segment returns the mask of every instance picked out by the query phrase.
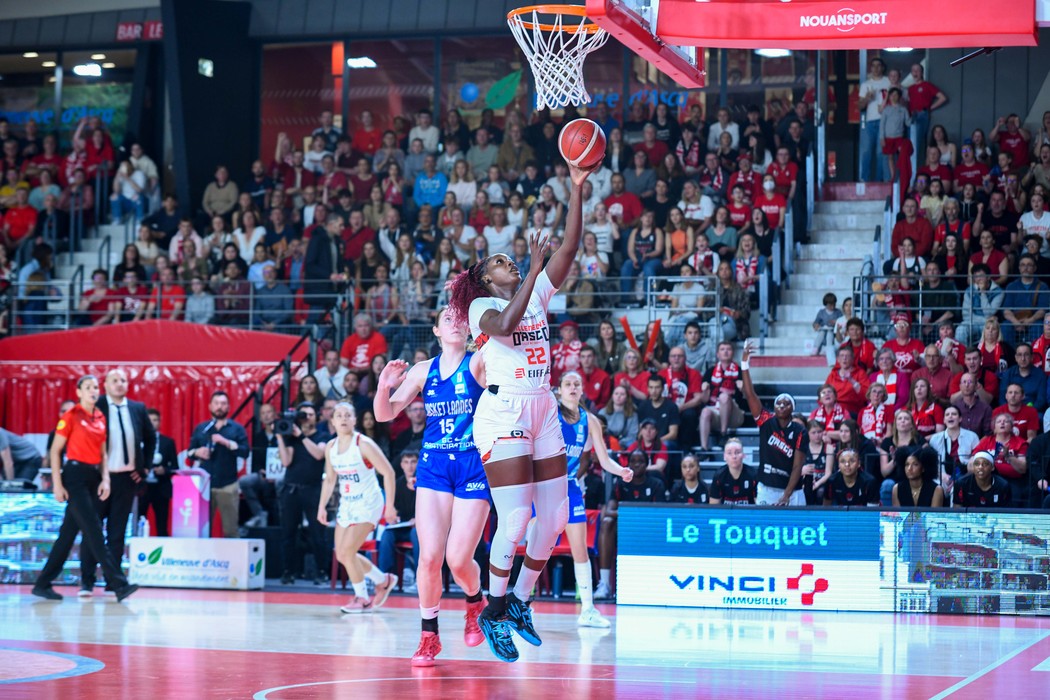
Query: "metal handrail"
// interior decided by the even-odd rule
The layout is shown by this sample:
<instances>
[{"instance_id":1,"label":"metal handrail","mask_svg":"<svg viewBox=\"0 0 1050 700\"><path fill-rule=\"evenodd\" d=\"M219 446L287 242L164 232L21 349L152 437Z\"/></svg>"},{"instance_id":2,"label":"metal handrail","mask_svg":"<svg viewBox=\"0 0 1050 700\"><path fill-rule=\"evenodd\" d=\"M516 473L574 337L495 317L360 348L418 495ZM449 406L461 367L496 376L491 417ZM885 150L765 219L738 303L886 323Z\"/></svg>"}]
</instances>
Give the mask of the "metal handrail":
<instances>
[{"instance_id":1,"label":"metal handrail","mask_svg":"<svg viewBox=\"0 0 1050 700\"><path fill-rule=\"evenodd\" d=\"M79 300L84 287L84 280L85 274L84 267L81 263L76 269L70 279L68 287L66 318L66 329L72 326L74 313L78 312L79 308Z\"/></svg>"},{"instance_id":2,"label":"metal handrail","mask_svg":"<svg viewBox=\"0 0 1050 700\"><path fill-rule=\"evenodd\" d=\"M109 270L109 261L112 253L111 248L111 236L107 235L103 239L98 251L98 269Z\"/></svg>"}]
</instances>

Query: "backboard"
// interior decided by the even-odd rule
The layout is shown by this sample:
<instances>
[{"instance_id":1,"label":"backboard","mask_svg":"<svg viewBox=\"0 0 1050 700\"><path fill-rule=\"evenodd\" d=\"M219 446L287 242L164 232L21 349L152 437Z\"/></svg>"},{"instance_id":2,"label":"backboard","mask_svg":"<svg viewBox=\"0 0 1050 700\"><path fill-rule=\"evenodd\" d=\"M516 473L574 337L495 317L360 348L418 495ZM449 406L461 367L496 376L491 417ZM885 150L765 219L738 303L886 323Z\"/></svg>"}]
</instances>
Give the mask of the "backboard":
<instances>
[{"instance_id":1,"label":"backboard","mask_svg":"<svg viewBox=\"0 0 1050 700\"><path fill-rule=\"evenodd\" d=\"M703 64L702 51L691 45L677 45L666 43L658 37L656 32L661 0L586 0L586 10L589 18L634 52L647 60L682 86L688 88L701 88L705 86L706 71Z\"/></svg>"}]
</instances>

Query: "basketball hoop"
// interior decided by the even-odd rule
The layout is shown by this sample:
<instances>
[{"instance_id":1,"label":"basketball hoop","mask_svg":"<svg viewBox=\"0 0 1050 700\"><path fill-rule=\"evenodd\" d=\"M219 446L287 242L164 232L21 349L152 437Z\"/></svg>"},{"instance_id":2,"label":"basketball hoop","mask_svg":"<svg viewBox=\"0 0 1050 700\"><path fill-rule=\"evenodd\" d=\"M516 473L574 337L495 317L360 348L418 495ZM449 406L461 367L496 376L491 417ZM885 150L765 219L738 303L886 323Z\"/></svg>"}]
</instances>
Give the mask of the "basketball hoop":
<instances>
[{"instance_id":1,"label":"basketball hoop","mask_svg":"<svg viewBox=\"0 0 1050 700\"><path fill-rule=\"evenodd\" d=\"M583 65L587 55L604 45L609 36L606 31L589 20L584 7L571 5L535 5L518 8L508 13L508 25L526 56L534 75L537 95L537 109L549 108L556 109L590 102L590 97L586 90L583 75ZM541 16L552 16L549 22L541 22Z\"/></svg>"}]
</instances>

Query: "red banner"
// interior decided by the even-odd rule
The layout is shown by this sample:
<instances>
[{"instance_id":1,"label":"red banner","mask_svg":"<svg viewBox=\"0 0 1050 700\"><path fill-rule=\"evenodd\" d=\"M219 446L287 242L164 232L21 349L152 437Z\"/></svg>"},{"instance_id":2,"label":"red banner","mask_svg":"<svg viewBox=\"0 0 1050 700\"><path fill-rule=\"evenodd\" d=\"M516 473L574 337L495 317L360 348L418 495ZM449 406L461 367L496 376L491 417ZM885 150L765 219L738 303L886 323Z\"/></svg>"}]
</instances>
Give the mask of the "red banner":
<instances>
[{"instance_id":1,"label":"red banner","mask_svg":"<svg viewBox=\"0 0 1050 700\"><path fill-rule=\"evenodd\" d=\"M145 41L160 41L163 37L163 23L159 20L153 20L142 22L121 22L117 24L116 40L122 42Z\"/></svg>"},{"instance_id":2,"label":"red banner","mask_svg":"<svg viewBox=\"0 0 1050 700\"><path fill-rule=\"evenodd\" d=\"M920 4L912 0L807 0L788 2L780 0L714 0L706 3L693 0L660 0L656 34L667 44L721 48L854 49L899 47L937 48L1037 46L1035 3L1030 0L1011 0L990 5L984 0L928 0Z\"/></svg>"}]
</instances>

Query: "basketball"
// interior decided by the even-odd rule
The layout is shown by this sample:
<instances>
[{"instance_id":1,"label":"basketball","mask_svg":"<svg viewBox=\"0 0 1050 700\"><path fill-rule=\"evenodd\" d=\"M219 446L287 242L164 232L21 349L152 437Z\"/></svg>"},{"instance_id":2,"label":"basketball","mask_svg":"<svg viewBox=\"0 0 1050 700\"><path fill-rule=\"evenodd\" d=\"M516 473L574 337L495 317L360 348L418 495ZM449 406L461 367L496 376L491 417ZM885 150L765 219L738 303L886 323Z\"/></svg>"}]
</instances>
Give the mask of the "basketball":
<instances>
[{"instance_id":1,"label":"basketball","mask_svg":"<svg viewBox=\"0 0 1050 700\"><path fill-rule=\"evenodd\" d=\"M585 169L589 169L602 161L605 155L606 147L606 137L598 124L588 119L580 118L570 122L562 129L559 141L559 147L562 157L570 164Z\"/></svg>"}]
</instances>

